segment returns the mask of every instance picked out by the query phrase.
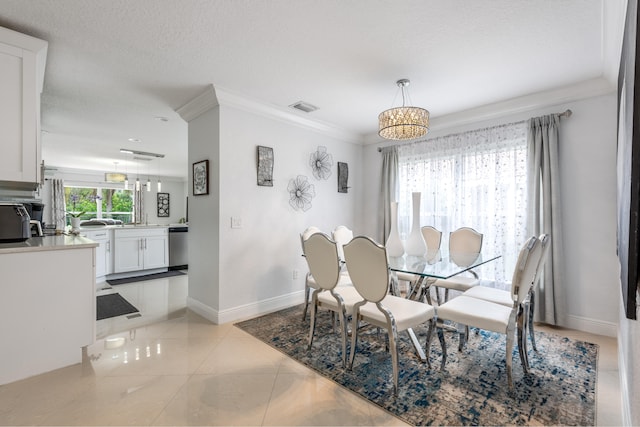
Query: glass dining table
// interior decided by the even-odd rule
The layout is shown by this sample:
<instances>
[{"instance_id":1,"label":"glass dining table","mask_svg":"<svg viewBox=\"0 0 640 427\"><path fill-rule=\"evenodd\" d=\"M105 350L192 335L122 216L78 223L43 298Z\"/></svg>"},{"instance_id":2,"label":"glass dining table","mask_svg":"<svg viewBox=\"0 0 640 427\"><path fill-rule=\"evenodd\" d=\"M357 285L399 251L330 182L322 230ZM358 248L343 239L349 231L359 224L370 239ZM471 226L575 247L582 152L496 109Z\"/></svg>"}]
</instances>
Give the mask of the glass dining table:
<instances>
[{"instance_id":1,"label":"glass dining table","mask_svg":"<svg viewBox=\"0 0 640 427\"><path fill-rule=\"evenodd\" d=\"M448 279L459 274L469 271L473 272L473 269L498 259L502 256L486 252L476 253L446 253L440 251L428 252L423 256L414 256L405 254L400 257L388 257L388 264L392 274L391 293L397 296L401 295L398 287L397 272L415 275L415 280L410 281L410 287L406 294L406 298L424 302L431 304L430 289L431 285L439 279ZM414 330L408 329L409 335L420 358L425 362L426 356L415 335Z\"/></svg>"}]
</instances>

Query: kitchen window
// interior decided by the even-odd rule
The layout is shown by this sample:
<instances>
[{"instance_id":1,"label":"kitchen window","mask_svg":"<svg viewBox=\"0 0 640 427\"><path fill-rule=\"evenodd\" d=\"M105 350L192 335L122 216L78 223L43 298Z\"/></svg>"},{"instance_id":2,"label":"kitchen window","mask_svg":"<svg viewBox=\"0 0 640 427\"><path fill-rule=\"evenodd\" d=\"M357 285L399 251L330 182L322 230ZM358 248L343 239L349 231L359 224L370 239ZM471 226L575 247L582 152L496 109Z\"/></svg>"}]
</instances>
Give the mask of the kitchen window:
<instances>
[{"instance_id":1,"label":"kitchen window","mask_svg":"<svg viewBox=\"0 0 640 427\"><path fill-rule=\"evenodd\" d=\"M77 187L69 186L65 186L65 204L67 213L76 215L80 214L80 218L84 220L89 219L109 219L120 220L124 223L132 222L134 207L134 199L132 190L127 190L110 188Z\"/></svg>"}]
</instances>

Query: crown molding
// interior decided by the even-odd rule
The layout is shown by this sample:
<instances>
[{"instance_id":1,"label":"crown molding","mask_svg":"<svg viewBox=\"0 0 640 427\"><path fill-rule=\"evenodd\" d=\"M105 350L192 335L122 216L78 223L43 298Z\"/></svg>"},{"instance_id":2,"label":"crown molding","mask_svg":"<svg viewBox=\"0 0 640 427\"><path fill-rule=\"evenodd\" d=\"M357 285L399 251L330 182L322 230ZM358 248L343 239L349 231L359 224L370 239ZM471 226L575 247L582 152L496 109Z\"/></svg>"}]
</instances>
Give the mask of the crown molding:
<instances>
[{"instance_id":1,"label":"crown molding","mask_svg":"<svg viewBox=\"0 0 640 427\"><path fill-rule=\"evenodd\" d=\"M280 107L266 104L232 92L217 85L215 90L220 105L233 107L248 112L279 121L309 129L313 131L318 132L345 142L360 144L362 143L362 135L347 131L327 123L302 117L300 114Z\"/></svg>"},{"instance_id":2,"label":"crown molding","mask_svg":"<svg viewBox=\"0 0 640 427\"><path fill-rule=\"evenodd\" d=\"M189 122L205 112L217 107L219 103L214 86L210 84L206 88L202 93L184 105L175 110L186 122Z\"/></svg>"},{"instance_id":3,"label":"crown molding","mask_svg":"<svg viewBox=\"0 0 640 427\"><path fill-rule=\"evenodd\" d=\"M306 118L280 107L269 105L233 92L219 86L209 85L202 93L175 111L187 122L191 121L210 109L220 106L227 106L272 119L312 130L345 142L362 144L362 135L344 130L326 123Z\"/></svg>"}]
</instances>

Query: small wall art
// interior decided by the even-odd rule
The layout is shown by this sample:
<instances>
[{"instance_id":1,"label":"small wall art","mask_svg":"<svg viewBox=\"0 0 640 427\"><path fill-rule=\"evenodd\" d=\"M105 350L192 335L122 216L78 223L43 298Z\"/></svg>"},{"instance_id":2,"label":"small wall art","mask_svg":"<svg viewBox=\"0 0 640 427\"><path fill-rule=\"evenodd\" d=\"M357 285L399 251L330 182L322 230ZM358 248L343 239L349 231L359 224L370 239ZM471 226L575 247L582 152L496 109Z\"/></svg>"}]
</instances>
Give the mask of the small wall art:
<instances>
[{"instance_id":1,"label":"small wall art","mask_svg":"<svg viewBox=\"0 0 640 427\"><path fill-rule=\"evenodd\" d=\"M264 146L257 146L257 186L273 186L273 173L274 157L273 148Z\"/></svg>"},{"instance_id":2,"label":"small wall art","mask_svg":"<svg viewBox=\"0 0 640 427\"><path fill-rule=\"evenodd\" d=\"M343 162L337 162L338 174L338 193L348 193L348 164Z\"/></svg>"},{"instance_id":3,"label":"small wall art","mask_svg":"<svg viewBox=\"0 0 640 427\"><path fill-rule=\"evenodd\" d=\"M197 162L193 163L193 193L195 196L200 195L205 195L209 194L208 171L209 173L209 161L207 160Z\"/></svg>"},{"instance_id":4,"label":"small wall art","mask_svg":"<svg viewBox=\"0 0 640 427\"><path fill-rule=\"evenodd\" d=\"M299 175L294 179L290 179L287 189L290 194L289 204L295 209L305 211L309 210L312 206L311 201L315 195L315 189L313 184L310 184L306 176Z\"/></svg>"},{"instance_id":5,"label":"small wall art","mask_svg":"<svg viewBox=\"0 0 640 427\"><path fill-rule=\"evenodd\" d=\"M331 169L333 162L332 155L328 153L326 147L322 146L318 146L317 150L315 152L311 153L309 163L312 169L313 176L318 180L322 179L325 180L329 178L331 174Z\"/></svg>"},{"instance_id":6,"label":"small wall art","mask_svg":"<svg viewBox=\"0 0 640 427\"><path fill-rule=\"evenodd\" d=\"M170 200L169 193L157 193L157 217L170 217Z\"/></svg>"}]
</instances>

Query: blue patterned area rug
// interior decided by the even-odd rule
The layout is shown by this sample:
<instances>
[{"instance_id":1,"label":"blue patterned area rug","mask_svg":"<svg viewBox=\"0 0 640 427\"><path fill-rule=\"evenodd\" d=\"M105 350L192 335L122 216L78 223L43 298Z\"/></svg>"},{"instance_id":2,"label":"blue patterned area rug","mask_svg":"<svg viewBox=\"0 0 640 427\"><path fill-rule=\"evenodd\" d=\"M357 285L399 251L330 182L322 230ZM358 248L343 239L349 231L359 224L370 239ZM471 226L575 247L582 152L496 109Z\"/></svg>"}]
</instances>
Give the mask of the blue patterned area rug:
<instances>
[{"instance_id":1,"label":"blue patterned area rug","mask_svg":"<svg viewBox=\"0 0 640 427\"><path fill-rule=\"evenodd\" d=\"M326 311L320 311L312 351L307 350L309 321L302 322L302 305L235 324L236 326L324 376L362 396L410 424L417 425L595 425L596 417L595 393L597 373L598 345L536 331L536 338L539 354L529 349L530 373L524 376L516 347L513 354L514 393L509 392L506 375L504 335L483 331L478 334L471 332L469 342L460 354L457 350L457 334L446 333L448 356L445 371L440 371L441 349L435 334L430 353L432 370L418 358L406 333L400 333L399 354L399 390L397 398L393 394L391 358L385 347L384 331L378 335L374 331L362 334L352 371L341 368L341 349L339 333L332 333L330 314ZM425 343L426 328L415 330L420 342Z\"/></svg>"}]
</instances>

